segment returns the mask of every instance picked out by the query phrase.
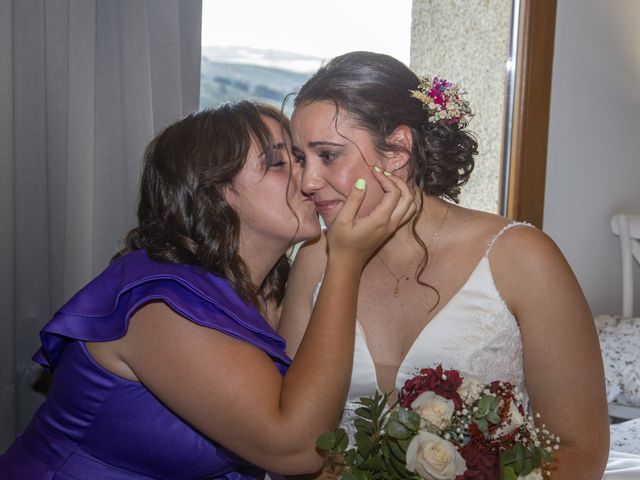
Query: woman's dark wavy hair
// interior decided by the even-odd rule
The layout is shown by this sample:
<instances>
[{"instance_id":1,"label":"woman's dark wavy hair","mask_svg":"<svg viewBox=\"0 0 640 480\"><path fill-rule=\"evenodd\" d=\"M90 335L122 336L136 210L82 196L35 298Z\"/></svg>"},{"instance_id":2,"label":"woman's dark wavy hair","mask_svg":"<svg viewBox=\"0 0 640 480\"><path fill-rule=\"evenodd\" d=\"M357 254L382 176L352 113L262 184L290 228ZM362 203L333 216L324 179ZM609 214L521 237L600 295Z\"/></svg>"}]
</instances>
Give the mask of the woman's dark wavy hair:
<instances>
[{"instance_id":1,"label":"woman's dark wavy hair","mask_svg":"<svg viewBox=\"0 0 640 480\"><path fill-rule=\"evenodd\" d=\"M387 144L387 139L397 127L404 125L410 127L412 134L412 149L409 162L409 178L420 190L429 195L447 198L457 203L459 199L460 189L468 180L474 166L474 157L477 153L477 143L473 136L456 125L448 125L445 120L434 124L427 121L427 114L421 101L411 96L410 90L417 90L420 79L399 60L387 55L362 51L357 51L338 56L320 68L301 88L294 101L295 106L318 101L330 101L346 111L355 122L369 132L379 152L389 152L399 147Z\"/></svg>"},{"instance_id":2,"label":"woman's dark wavy hair","mask_svg":"<svg viewBox=\"0 0 640 480\"><path fill-rule=\"evenodd\" d=\"M416 74L401 62L388 55L362 51L356 51L336 57L323 66L302 86L294 100L295 107L319 101L328 101L334 103L337 109L344 109L356 124L367 131L379 152L390 152L403 147L388 144L387 140L398 126L407 126L411 129L412 145L408 165L408 181L425 194L446 198L458 203L461 187L467 182L474 167L474 156L478 153L476 140L472 135L455 125L449 125L444 121L430 123L421 101L411 96L410 91L417 89L420 81ZM416 280L435 291L439 301L438 291L419 280L428 262L428 249L417 234L416 225L419 215L415 215L412 227L413 235L425 253L416 273ZM421 196L419 213L423 208Z\"/></svg>"},{"instance_id":3,"label":"woman's dark wavy hair","mask_svg":"<svg viewBox=\"0 0 640 480\"><path fill-rule=\"evenodd\" d=\"M144 249L153 260L196 265L225 278L242 298L260 308L259 298L281 303L290 266L287 256L282 256L259 287L252 284L246 264L239 255L240 218L227 201L224 194L242 168L253 143L264 156L266 169L276 162L271 134L264 122L264 116L280 122L285 132L289 133L289 123L285 116L273 107L248 101L242 101L234 104L227 104L215 109L196 112L171 125L155 137L145 151L138 210L138 225L126 235L124 248L115 255L114 259L134 250Z\"/></svg>"}]
</instances>

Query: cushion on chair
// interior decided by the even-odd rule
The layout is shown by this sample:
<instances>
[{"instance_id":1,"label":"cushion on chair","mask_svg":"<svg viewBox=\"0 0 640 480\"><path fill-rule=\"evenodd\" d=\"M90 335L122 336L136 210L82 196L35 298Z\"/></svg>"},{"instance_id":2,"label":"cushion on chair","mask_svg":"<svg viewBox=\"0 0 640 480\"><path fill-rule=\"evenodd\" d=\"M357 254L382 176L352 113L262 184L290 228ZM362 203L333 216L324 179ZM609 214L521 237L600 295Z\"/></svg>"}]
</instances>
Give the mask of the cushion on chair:
<instances>
[{"instance_id":1,"label":"cushion on chair","mask_svg":"<svg viewBox=\"0 0 640 480\"><path fill-rule=\"evenodd\" d=\"M611 450L612 450L640 455L640 418L632 420L626 422L615 424L610 426L610 432L611 436L610 445Z\"/></svg>"},{"instance_id":2,"label":"cushion on chair","mask_svg":"<svg viewBox=\"0 0 640 480\"><path fill-rule=\"evenodd\" d=\"M629 406L640 407L640 318L628 318L606 315L595 317L604 364L607 398L609 403Z\"/></svg>"}]
</instances>

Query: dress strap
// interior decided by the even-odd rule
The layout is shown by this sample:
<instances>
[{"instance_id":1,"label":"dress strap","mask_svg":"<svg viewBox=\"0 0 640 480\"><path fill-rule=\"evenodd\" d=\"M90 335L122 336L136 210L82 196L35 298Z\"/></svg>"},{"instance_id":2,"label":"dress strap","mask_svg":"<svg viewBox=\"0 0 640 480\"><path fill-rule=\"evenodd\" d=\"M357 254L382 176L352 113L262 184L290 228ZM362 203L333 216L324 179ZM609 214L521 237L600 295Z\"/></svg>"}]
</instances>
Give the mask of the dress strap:
<instances>
[{"instance_id":1,"label":"dress strap","mask_svg":"<svg viewBox=\"0 0 640 480\"><path fill-rule=\"evenodd\" d=\"M485 257L488 256L495 242L500 236L508 230L514 227L523 227L521 226L532 228L536 228L535 226L527 222L513 222L504 226L489 242L485 253Z\"/></svg>"}]
</instances>

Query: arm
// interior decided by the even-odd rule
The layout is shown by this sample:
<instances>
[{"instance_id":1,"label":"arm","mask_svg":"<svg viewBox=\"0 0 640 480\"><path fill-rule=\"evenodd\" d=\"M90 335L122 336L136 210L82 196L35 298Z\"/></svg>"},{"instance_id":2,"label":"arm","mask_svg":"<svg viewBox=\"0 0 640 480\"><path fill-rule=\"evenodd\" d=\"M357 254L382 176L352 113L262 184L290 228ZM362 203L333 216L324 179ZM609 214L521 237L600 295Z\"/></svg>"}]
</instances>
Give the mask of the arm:
<instances>
[{"instance_id":1,"label":"arm","mask_svg":"<svg viewBox=\"0 0 640 480\"><path fill-rule=\"evenodd\" d=\"M353 354L357 294L362 267L374 249L416 210L406 185L396 186L397 179L387 186L385 198L372 214L361 219L355 216L365 192L353 194L358 200L347 200L335 222L328 243L329 255L324 282L296 358L283 378L266 354L251 345L216 331L201 327L181 317L163 304L151 304L142 308L132 317L128 331L119 348L121 359L141 381L170 409L204 434L251 462L268 470L291 474L313 471L321 468L323 459L315 452L315 438L333 427L344 403ZM393 181L383 178L380 183Z\"/></svg>"},{"instance_id":2,"label":"arm","mask_svg":"<svg viewBox=\"0 0 640 480\"><path fill-rule=\"evenodd\" d=\"M561 438L560 450L556 454L552 474L554 480L566 480L579 478L585 480L600 480L606 464L609 445L609 431L603 367L596 330L590 310L574 275L564 257L551 239L541 232L526 228L516 228L501 237L500 246L492 255L492 263L498 288L518 320L522 334L525 377L532 408L542 416L540 421L546 424L552 432Z\"/></svg>"},{"instance_id":3,"label":"arm","mask_svg":"<svg viewBox=\"0 0 640 480\"><path fill-rule=\"evenodd\" d=\"M324 234L312 242L304 245L298 251L291 270L287 284L287 289L281 312L278 330L287 342L287 353L291 358L295 357L298 348L306 330L312 311L313 293L323 276L327 258L326 249L326 239Z\"/></svg>"},{"instance_id":4,"label":"arm","mask_svg":"<svg viewBox=\"0 0 640 480\"><path fill-rule=\"evenodd\" d=\"M122 349L124 360L141 382L175 413L208 437L249 461L266 469L286 473L300 473L320 469L323 460L315 452L315 437L332 428L343 403L346 386L340 380L352 363L342 351L349 351L353 342L350 321L355 305L349 297L357 287L359 270L342 265L329 276L326 292L332 296L331 315L323 307L327 302L317 303L316 316L323 331L307 337L307 358L297 359L284 378L265 353L249 344L214 330L199 326L180 316L162 303L149 304L133 315Z\"/></svg>"}]
</instances>

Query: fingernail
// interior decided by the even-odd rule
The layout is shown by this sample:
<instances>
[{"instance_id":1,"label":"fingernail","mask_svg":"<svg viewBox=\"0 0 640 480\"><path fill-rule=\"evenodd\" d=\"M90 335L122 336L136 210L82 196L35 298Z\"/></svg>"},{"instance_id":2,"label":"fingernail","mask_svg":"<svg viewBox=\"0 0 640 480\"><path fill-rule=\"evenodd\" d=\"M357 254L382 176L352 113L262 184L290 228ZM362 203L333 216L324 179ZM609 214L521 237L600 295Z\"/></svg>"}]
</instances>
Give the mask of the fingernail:
<instances>
[{"instance_id":1,"label":"fingernail","mask_svg":"<svg viewBox=\"0 0 640 480\"><path fill-rule=\"evenodd\" d=\"M387 171L385 171L382 173L386 176L392 176L392 173Z\"/></svg>"},{"instance_id":2,"label":"fingernail","mask_svg":"<svg viewBox=\"0 0 640 480\"><path fill-rule=\"evenodd\" d=\"M382 173L383 171L383 169L378 166L374 166L374 170L379 173Z\"/></svg>"},{"instance_id":3,"label":"fingernail","mask_svg":"<svg viewBox=\"0 0 640 480\"><path fill-rule=\"evenodd\" d=\"M356 188L360 190L365 190L366 186L366 182L363 178L360 178L356 181L355 186Z\"/></svg>"}]
</instances>

